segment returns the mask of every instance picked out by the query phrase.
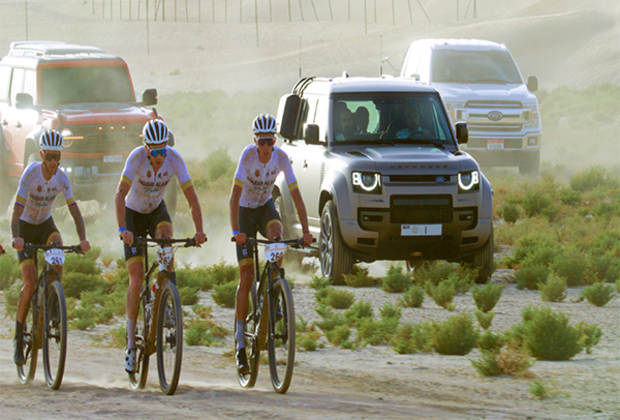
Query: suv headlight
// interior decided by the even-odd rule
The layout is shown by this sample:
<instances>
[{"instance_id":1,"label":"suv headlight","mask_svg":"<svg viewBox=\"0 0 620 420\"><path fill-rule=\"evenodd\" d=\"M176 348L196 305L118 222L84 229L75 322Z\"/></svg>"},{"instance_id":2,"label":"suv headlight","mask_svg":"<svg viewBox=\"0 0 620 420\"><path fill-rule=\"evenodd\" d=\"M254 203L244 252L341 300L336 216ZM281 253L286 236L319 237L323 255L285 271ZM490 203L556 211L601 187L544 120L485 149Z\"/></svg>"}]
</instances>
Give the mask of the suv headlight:
<instances>
[{"instance_id":1,"label":"suv headlight","mask_svg":"<svg viewBox=\"0 0 620 420\"><path fill-rule=\"evenodd\" d=\"M373 172L352 172L352 179L353 191L359 193L382 194L381 183L381 174Z\"/></svg>"},{"instance_id":2,"label":"suv headlight","mask_svg":"<svg viewBox=\"0 0 620 420\"><path fill-rule=\"evenodd\" d=\"M458 173L458 185L460 193L476 191L479 190L480 178L479 171L474 171L462 172Z\"/></svg>"},{"instance_id":3,"label":"suv headlight","mask_svg":"<svg viewBox=\"0 0 620 420\"><path fill-rule=\"evenodd\" d=\"M535 102L531 104L526 104L525 107L528 108L528 111L524 111L522 115L522 119L524 124L524 127L529 128L536 127L540 124L539 117L539 113L538 106Z\"/></svg>"}]
</instances>

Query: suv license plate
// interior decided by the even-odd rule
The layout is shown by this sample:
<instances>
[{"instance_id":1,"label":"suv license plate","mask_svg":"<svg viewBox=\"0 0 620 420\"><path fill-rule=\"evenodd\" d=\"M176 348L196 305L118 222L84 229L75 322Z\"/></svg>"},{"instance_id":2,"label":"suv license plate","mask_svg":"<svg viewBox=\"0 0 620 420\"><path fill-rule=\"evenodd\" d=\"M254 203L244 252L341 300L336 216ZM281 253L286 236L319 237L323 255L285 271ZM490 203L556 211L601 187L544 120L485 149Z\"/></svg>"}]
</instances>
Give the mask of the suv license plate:
<instances>
[{"instance_id":1,"label":"suv license plate","mask_svg":"<svg viewBox=\"0 0 620 420\"><path fill-rule=\"evenodd\" d=\"M487 142L487 150L504 150L504 139L488 139Z\"/></svg>"},{"instance_id":2,"label":"suv license plate","mask_svg":"<svg viewBox=\"0 0 620 420\"><path fill-rule=\"evenodd\" d=\"M442 224L418 225L403 224L401 227L401 236L440 236L442 233Z\"/></svg>"},{"instance_id":3,"label":"suv license plate","mask_svg":"<svg viewBox=\"0 0 620 420\"><path fill-rule=\"evenodd\" d=\"M104 156L103 157L103 162L107 163L118 162L123 162L123 155L106 155Z\"/></svg>"}]
</instances>

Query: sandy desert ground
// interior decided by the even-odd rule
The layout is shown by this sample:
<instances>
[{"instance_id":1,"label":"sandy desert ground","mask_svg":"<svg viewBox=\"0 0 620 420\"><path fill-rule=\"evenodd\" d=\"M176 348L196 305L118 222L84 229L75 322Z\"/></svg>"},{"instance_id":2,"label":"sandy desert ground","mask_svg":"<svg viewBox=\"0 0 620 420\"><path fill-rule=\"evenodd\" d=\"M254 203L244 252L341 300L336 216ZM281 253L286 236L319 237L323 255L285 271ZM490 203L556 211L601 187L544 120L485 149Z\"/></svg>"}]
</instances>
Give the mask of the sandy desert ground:
<instances>
[{"instance_id":1,"label":"sandy desert ground","mask_svg":"<svg viewBox=\"0 0 620 420\"><path fill-rule=\"evenodd\" d=\"M216 1L216 23L212 23L212 1L202 1L201 23L196 17L197 0L188 1L190 22L185 24L184 2L179 2L179 22L173 22L172 1L167 1L168 21L151 22L148 55L145 20L136 21L138 0L133 0L133 19L120 21L116 4L112 20L101 15L101 1L29 0L28 5L28 38L57 40L94 45L127 59L137 91L156 86L161 93L222 89L229 91L271 89L287 92L301 74L306 75L339 75L344 69L353 75L379 75L382 55L398 68L410 40L422 37L479 37L504 42L518 61L524 76L535 74L544 90L563 85L580 87L593 83L620 83L620 2L608 0L590 1L564 0L477 1L478 18L456 19L455 1L421 1L432 23L412 0L413 25L410 21L406 2L397 2L396 25L392 22L391 0L378 0L377 23L374 23L373 0L368 0L367 34L361 0L354 0L350 23L347 18L347 1L333 0L333 23L326 1L314 0L319 21L315 21L311 1L293 2L293 22L289 24L285 2L274 0L274 22L269 24L267 0L261 0L258 47L252 2L243 2L243 23L239 23L239 2L228 1L228 23L223 21L223 0ZM540 401L529 394L529 380L505 376L481 379L468 361L478 355L476 351L463 358L433 354L398 355L389 347L377 346L352 351L329 348L298 354L293 383L285 397L272 392L265 366L261 371L256 389L247 392L238 386L229 347L186 347L181 384L175 397L163 397L159 391L153 365L147 391L131 393L122 366L123 351L107 346L106 330L103 326L87 332L72 331L65 379L59 392L46 389L40 369L32 387L20 387L17 382L12 357L13 319L0 318L0 419L39 419L210 418L253 417L257 418L508 419L620 419L620 298L600 309L576 300L580 289L571 289L567 301L550 306L571 315L571 323L582 321L599 324L605 335L590 355L582 353L569 362L536 362L531 371L554 391L551 397ZM522 307L541 303L538 294L508 285L495 311L494 329L504 330L519 322ZM16 0L0 1L0 54L6 53L10 42L26 38L24 2ZM403 321L442 320L461 311L474 311L471 295L457 297L455 313L446 311L427 299L422 309L403 310ZM306 286L308 279L300 275L294 296L298 314L309 320L315 320L313 290ZM354 290L357 298L371 301L376 309L397 297L373 288ZM230 325L232 310L214 309L217 324ZM306 21L302 23L298 3L303 4ZM387 63L382 64L384 73L395 73ZM496 273L492 281L503 282L503 273ZM460 1L461 17L469 2ZM214 305L207 293L201 303ZM0 315L5 311L0 297Z\"/></svg>"}]
</instances>

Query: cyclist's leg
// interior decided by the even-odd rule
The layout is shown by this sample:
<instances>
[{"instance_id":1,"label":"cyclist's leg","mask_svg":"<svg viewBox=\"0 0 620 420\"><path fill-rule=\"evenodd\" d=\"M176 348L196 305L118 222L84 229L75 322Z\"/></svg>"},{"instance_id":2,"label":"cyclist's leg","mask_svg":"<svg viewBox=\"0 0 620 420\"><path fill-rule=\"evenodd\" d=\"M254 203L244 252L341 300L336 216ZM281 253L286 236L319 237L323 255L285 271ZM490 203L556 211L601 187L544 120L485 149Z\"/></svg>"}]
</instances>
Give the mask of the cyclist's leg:
<instances>
[{"instance_id":1,"label":"cyclist's leg","mask_svg":"<svg viewBox=\"0 0 620 420\"><path fill-rule=\"evenodd\" d=\"M159 238L173 238L173 226L164 201L163 200L156 210L151 213L149 224L149 232L152 237ZM174 271L174 262L172 258L166 270L171 273ZM167 245L164 247L168 247L171 245Z\"/></svg>"},{"instance_id":2,"label":"cyclist's leg","mask_svg":"<svg viewBox=\"0 0 620 420\"><path fill-rule=\"evenodd\" d=\"M46 244L51 244L53 243L59 246L63 246L63 243L61 235L54 223L52 216L44 222L45 227L42 233L46 238L45 241ZM62 278L63 270L63 265L57 265L53 266L54 270L59 274L59 279Z\"/></svg>"},{"instance_id":3,"label":"cyclist's leg","mask_svg":"<svg viewBox=\"0 0 620 420\"><path fill-rule=\"evenodd\" d=\"M261 226L260 231L262 235L271 240L278 238L285 239L282 238L283 232L283 226L279 214L276 209L274 203L271 198L264 206L264 211L261 218ZM282 259L280 259L277 264L281 267L282 263Z\"/></svg>"}]
</instances>

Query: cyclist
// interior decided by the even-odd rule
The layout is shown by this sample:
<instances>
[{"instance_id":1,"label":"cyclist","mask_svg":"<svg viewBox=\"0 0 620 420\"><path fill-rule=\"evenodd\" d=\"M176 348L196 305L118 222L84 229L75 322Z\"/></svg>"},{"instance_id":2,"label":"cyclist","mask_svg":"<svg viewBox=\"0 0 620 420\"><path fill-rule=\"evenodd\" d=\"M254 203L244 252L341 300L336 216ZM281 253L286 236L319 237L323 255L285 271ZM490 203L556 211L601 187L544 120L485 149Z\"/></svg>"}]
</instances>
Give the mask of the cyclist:
<instances>
[{"instance_id":1,"label":"cyclist","mask_svg":"<svg viewBox=\"0 0 620 420\"><path fill-rule=\"evenodd\" d=\"M23 342L23 323L27 315L30 303L36 284L36 269L32 254L24 249L24 243L48 244L53 243L62 246L62 239L52 217L52 207L57 194L62 192L74 221L80 241L80 248L83 253L90 249L90 245L86 238L84 222L78 206L74 199L69 179L65 173L59 167L63 145L63 136L55 130L47 130L41 134L39 141L41 162L33 162L26 169L21 177L17 192L11 219L12 246L18 251L18 258L24 283L19 296L16 320L14 362L18 365L24 365ZM59 272L62 267L56 267Z\"/></svg>"},{"instance_id":2,"label":"cyclist","mask_svg":"<svg viewBox=\"0 0 620 420\"><path fill-rule=\"evenodd\" d=\"M127 320L127 346L125 360L125 370L130 373L136 372L135 327L139 309L141 288L144 276L143 244L134 244L134 235L143 236L173 238L172 224L163 198L167 185L175 174L189 205L196 232L194 239L198 246L207 240L203 228L201 208L184 161L177 151L166 145L170 134L167 125L157 118L146 123L143 129L143 145L134 149L128 157L116 192L115 203L119 234L124 243L124 253L130 279L126 302ZM172 271L172 261L167 270Z\"/></svg>"},{"instance_id":3,"label":"cyclist","mask_svg":"<svg viewBox=\"0 0 620 420\"><path fill-rule=\"evenodd\" d=\"M236 321L237 325L236 338L237 343L236 356L237 367L242 374L247 374L249 370L246 352L244 335L248 304L248 297L254 277L252 250L246 247L246 237L256 237L257 230L268 239L282 238L282 222L276 209L271 195L275 181L279 173L283 172L296 208L302 226L303 240L306 245L312 243L312 236L309 231L306 209L288 157L285 152L275 145L276 122L273 116L262 113L253 120L254 143L245 148L241 155L235 175L230 200L230 211L231 225L236 244L240 273L240 282L237 294L237 306Z\"/></svg>"}]
</instances>

